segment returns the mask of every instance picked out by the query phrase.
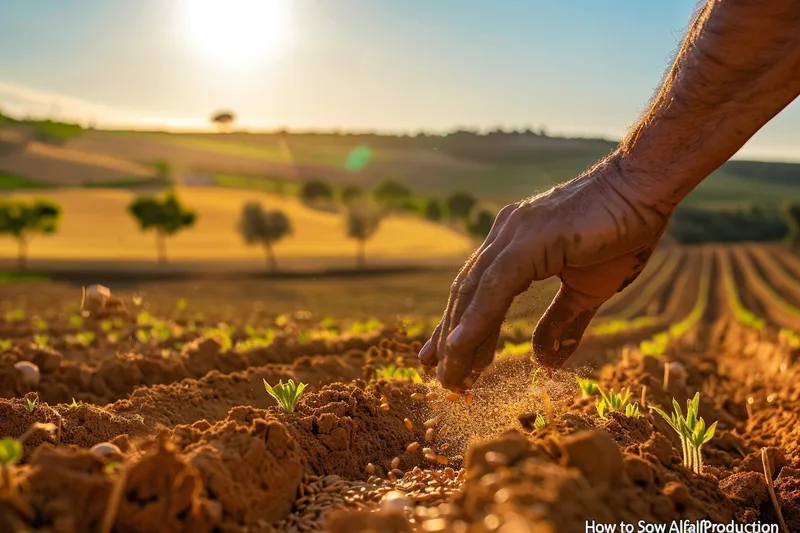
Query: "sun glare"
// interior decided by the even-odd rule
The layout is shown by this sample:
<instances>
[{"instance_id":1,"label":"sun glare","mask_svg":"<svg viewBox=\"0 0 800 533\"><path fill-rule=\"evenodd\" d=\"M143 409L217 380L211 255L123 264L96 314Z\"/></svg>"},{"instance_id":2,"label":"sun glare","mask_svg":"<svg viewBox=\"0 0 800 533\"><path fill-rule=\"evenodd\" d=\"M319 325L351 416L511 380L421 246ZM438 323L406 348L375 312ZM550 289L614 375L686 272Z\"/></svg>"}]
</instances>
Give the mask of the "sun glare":
<instances>
[{"instance_id":1,"label":"sun glare","mask_svg":"<svg viewBox=\"0 0 800 533\"><path fill-rule=\"evenodd\" d=\"M180 22L189 44L200 60L209 62L218 67L233 69L256 69L276 54L285 43L287 37L288 11L286 0L182 0L181 5Z\"/></svg>"}]
</instances>

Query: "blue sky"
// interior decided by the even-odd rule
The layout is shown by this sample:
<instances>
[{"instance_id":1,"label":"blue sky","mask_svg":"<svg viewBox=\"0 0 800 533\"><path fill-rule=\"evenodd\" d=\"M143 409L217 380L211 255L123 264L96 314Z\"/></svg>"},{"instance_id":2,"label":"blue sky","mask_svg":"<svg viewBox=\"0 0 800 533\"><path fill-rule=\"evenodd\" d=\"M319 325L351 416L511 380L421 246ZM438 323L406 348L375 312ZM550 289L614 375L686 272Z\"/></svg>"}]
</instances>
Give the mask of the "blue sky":
<instances>
[{"instance_id":1,"label":"blue sky","mask_svg":"<svg viewBox=\"0 0 800 533\"><path fill-rule=\"evenodd\" d=\"M211 112L222 107L235 109L242 124L257 127L372 129L391 131L445 130L457 127L544 127L553 134L598 135L618 139L645 106L660 80L691 16L694 1L588 0L211 0L0 0L0 109L38 114L50 112L108 125L128 123L202 126ZM762 130L741 152L742 157L800 160L800 105L796 103ZM224 12L212 13L213 5L229 6L243 16L242 25L224 23ZM266 11L251 7L259 2L271 5Z\"/></svg>"}]
</instances>

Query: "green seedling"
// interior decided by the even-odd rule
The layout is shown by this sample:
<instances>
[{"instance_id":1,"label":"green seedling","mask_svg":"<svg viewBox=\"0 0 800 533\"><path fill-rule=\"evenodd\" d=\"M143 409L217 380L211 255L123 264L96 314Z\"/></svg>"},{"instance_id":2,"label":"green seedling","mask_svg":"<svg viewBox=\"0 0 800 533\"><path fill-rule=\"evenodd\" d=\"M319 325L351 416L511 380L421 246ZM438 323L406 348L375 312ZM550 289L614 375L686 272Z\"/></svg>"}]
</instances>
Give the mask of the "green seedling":
<instances>
[{"instance_id":1,"label":"green seedling","mask_svg":"<svg viewBox=\"0 0 800 533\"><path fill-rule=\"evenodd\" d=\"M583 397L585 398L598 395L600 394L600 389L598 383L594 380L586 378L582 378L578 377L577 380Z\"/></svg>"},{"instance_id":2,"label":"green seedling","mask_svg":"<svg viewBox=\"0 0 800 533\"><path fill-rule=\"evenodd\" d=\"M29 396L25 398L26 402L26 408L28 412L29 413L33 413L37 405L39 400L38 395L33 397L33 399L32 400Z\"/></svg>"},{"instance_id":3,"label":"green seedling","mask_svg":"<svg viewBox=\"0 0 800 533\"><path fill-rule=\"evenodd\" d=\"M263 335L253 334L246 340L237 342L233 350L240 353L249 351L255 349L269 347L274 342L275 334L273 329L269 328L264 331Z\"/></svg>"},{"instance_id":4,"label":"green seedling","mask_svg":"<svg viewBox=\"0 0 800 533\"><path fill-rule=\"evenodd\" d=\"M143 344L145 344L149 342L151 338L150 330L144 329L140 329L136 331L136 337L139 342Z\"/></svg>"},{"instance_id":5,"label":"green seedling","mask_svg":"<svg viewBox=\"0 0 800 533\"><path fill-rule=\"evenodd\" d=\"M702 452L702 446L714 437L717 421L708 427L703 418L699 417L699 409L700 393L698 392L691 400L687 400L687 413L685 417L679 403L673 398L673 413L669 415L657 407L649 407L656 412L669 423L672 428L677 432L681 441L684 467L694 470L697 474L701 473L703 465Z\"/></svg>"},{"instance_id":6,"label":"green seedling","mask_svg":"<svg viewBox=\"0 0 800 533\"><path fill-rule=\"evenodd\" d=\"M307 343L311 341L312 339L312 331L307 329L298 332L297 339L299 343Z\"/></svg>"},{"instance_id":7,"label":"green seedling","mask_svg":"<svg viewBox=\"0 0 800 533\"><path fill-rule=\"evenodd\" d=\"M320 326L324 329L328 331L335 332L339 332L340 328L337 320L331 317L324 317L320 322Z\"/></svg>"},{"instance_id":8,"label":"green seedling","mask_svg":"<svg viewBox=\"0 0 800 533\"><path fill-rule=\"evenodd\" d=\"M641 415L639 405L637 401L627 405L625 409L625 416L629 418L639 418Z\"/></svg>"},{"instance_id":9,"label":"green seedling","mask_svg":"<svg viewBox=\"0 0 800 533\"><path fill-rule=\"evenodd\" d=\"M48 329L48 324L46 320L39 318L33 321L33 328L38 331L43 331Z\"/></svg>"},{"instance_id":10,"label":"green seedling","mask_svg":"<svg viewBox=\"0 0 800 533\"><path fill-rule=\"evenodd\" d=\"M23 444L18 440L11 437L5 437L0 440L0 464L4 469L20 462L22 458L23 450Z\"/></svg>"},{"instance_id":11,"label":"green seedling","mask_svg":"<svg viewBox=\"0 0 800 533\"><path fill-rule=\"evenodd\" d=\"M504 344L504 346L499 355L501 358L506 357L522 355L529 355L532 349L530 342L514 343L507 341Z\"/></svg>"},{"instance_id":12,"label":"green seedling","mask_svg":"<svg viewBox=\"0 0 800 533\"><path fill-rule=\"evenodd\" d=\"M70 404L69 405L70 408L77 408L80 404L76 401L74 397L72 399L72 403Z\"/></svg>"},{"instance_id":13,"label":"green seedling","mask_svg":"<svg viewBox=\"0 0 800 533\"><path fill-rule=\"evenodd\" d=\"M21 322L25 317L25 311L21 309L12 310L6 311L5 316L5 322Z\"/></svg>"},{"instance_id":14,"label":"green seedling","mask_svg":"<svg viewBox=\"0 0 800 533\"><path fill-rule=\"evenodd\" d=\"M622 390L620 393L615 393L612 388L607 394L602 389L598 390L602 398L596 402L597 411L600 418L607 419L606 414L612 411L616 411L625 413L626 408L630 401L631 395L630 387Z\"/></svg>"},{"instance_id":15,"label":"green seedling","mask_svg":"<svg viewBox=\"0 0 800 533\"><path fill-rule=\"evenodd\" d=\"M185 310L188 304L187 300L182 298L178 300L177 299L175 306L175 307L178 312L181 312Z\"/></svg>"},{"instance_id":16,"label":"green seedling","mask_svg":"<svg viewBox=\"0 0 800 533\"><path fill-rule=\"evenodd\" d=\"M303 392L307 385L301 382L297 384L290 378L286 384L281 381L274 387L270 386L264 378L263 382L266 390L279 404L284 411L288 413L292 413L299 398Z\"/></svg>"},{"instance_id":17,"label":"green seedling","mask_svg":"<svg viewBox=\"0 0 800 533\"><path fill-rule=\"evenodd\" d=\"M534 371L532 375L531 386L535 388L541 384L547 377L547 372L543 368L539 367Z\"/></svg>"},{"instance_id":18,"label":"green seedling","mask_svg":"<svg viewBox=\"0 0 800 533\"><path fill-rule=\"evenodd\" d=\"M371 318L365 321L355 321L350 325L349 332L354 335L360 335L367 334L378 331L383 327L383 323L376 318Z\"/></svg>"},{"instance_id":19,"label":"green seedling","mask_svg":"<svg viewBox=\"0 0 800 533\"><path fill-rule=\"evenodd\" d=\"M233 342L231 338L231 334L232 332L227 329L224 324L219 324L224 327L209 328L205 328L202 332L204 336L215 340L221 345L220 351L224 353L230 351L233 347Z\"/></svg>"},{"instance_id":20,"label":"green seedling","mask_svg":"<svg viewBox=\"0 0 800 533\"><path fill-rule=\"evenodd\" d=\"M49 340L49 336L45 334L34 334L33 337L33 342L38 348L43 349L47 347Z\"/></svg>"},{"instance_id":21,"label":"green seedling","mask_svg":"<svg viewBox=\"0 0 800 533\"><path fill-rule=\"evenodd\" d=\"M81 329L84 324L84 319L81 315L77 314L70 315L69 322L70 326L75 329Z\"/></svg>"},{"instance_id":22,"label":"green seedling","mask_svg":"<svg viewBox=\"0 0 800 533\"><path fill-rule=\"evenodd\" d=\"M102 332L107 333L111 331L113 329L114 325L112 321L108 319L107 319L100 321L100 328Z\"/></svg>"},{"instance_id":23,"label":"green seedling","mask_svg":"<svg viewBox=\"0 0 800 533\"><path fill-rule=\"evenodd\" d=\"M542 429L546 428L547 424L546 419L541 414L537 414L537 415L534 421L534 428L539 430Z\"/></svg>"},{"instance_id":24,"label":"green seedling","mask_svg":"<svg viewBox=\"0 0 800 533\"><path fill-rule=\"evenodd\" d=\"M87 348L94 341L96 336L94 332L88 331L78 333L75 337L78 343Z\"/></svg>"},{"instance_id":25,"label":"green seedling","mask_svg":"<svg viewBox=\"0 0 800 533\"><path fill-rule=\"evenodd\" d=\"M0 352L10 350L12 346L12 341L9 339L0 339Z\"/></svg>"},{"instance_id":26,"label":"green seedling","mask_svg":"<svg viewBox=\"0 0 800 533\"><path fill-rule=\"evenodd\" d=\"M395 380L409 380L415 383L422 383L423 381L417 370L413 368L399 367L393 364L390 364L385 367L376 370L376 379L382 379L390 381Z\"/></svg>"}]
</instances>

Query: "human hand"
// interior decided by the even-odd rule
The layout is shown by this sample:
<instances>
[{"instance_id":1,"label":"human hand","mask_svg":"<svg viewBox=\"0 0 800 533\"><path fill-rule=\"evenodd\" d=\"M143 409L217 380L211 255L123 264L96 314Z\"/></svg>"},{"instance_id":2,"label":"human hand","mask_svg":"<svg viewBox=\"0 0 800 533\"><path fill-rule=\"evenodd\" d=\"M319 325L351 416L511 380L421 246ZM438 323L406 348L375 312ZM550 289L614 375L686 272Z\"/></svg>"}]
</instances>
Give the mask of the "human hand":
<instances>
[{"instance_id":1,"label":"human hand","mask_svg":"<svg viewBox=\"0 0 800 533\"><path fill-rule=\"evenodd\" d=\"M674 204L649 197L651 192L621 167L613 156L575 180L529 199L507 206L500 211L489 234L481 246L466 263L453 282L444 315L418 356L424 366L438 366L437 377L445 388L456 391L468 389L493 359L501 326L514 297L527 289L533 281L559 276L563 284L537 325L532 338L534 356L540 364L552 369L560 367L578 346L586 328L600 306L612 296L635 280L646 264L669 220Z\"/></svg>"}]
</instances>

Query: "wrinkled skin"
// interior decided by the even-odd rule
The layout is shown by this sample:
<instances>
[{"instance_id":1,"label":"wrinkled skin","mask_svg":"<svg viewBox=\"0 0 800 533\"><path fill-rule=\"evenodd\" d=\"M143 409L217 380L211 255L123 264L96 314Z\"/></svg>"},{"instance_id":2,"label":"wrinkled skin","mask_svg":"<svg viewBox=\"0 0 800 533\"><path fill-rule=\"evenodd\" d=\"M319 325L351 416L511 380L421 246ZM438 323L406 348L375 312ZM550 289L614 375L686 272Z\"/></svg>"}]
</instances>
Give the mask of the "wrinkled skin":
<instances>
[{"instance_id":1,"label":"wrinkled skin","mask_svg":"<svg viewBox=\"0 0 800 533\"><path fill-rule=\"evenodd\" d=\"M655 201L640 179L623 170L618 157L612 156L575 180L529 199L507 206L500 211L487 238L458 274L451 288L449 300L443 317L419 355L422 365L438 367L437 376L443 386L454 391L467 390L493 359L501 325L514 297L527 289L533 281L558 276L562 282L561 288L535 328L532 340L534 356L540 364L551 369L559 368L576 349L588 324L602 304L633 281L643 269L664 230L675 204Z\"/></svg>"}]
</instances>

